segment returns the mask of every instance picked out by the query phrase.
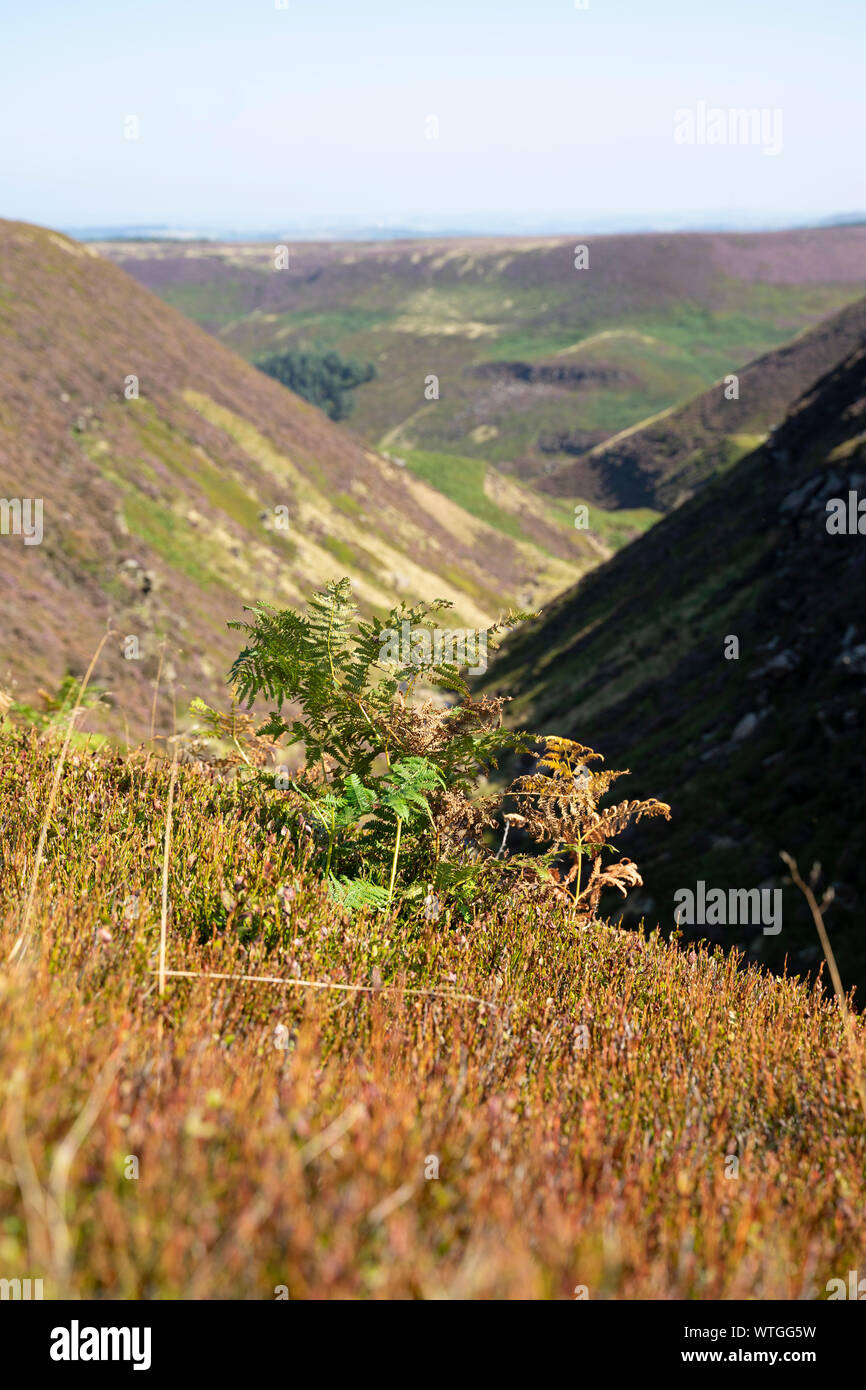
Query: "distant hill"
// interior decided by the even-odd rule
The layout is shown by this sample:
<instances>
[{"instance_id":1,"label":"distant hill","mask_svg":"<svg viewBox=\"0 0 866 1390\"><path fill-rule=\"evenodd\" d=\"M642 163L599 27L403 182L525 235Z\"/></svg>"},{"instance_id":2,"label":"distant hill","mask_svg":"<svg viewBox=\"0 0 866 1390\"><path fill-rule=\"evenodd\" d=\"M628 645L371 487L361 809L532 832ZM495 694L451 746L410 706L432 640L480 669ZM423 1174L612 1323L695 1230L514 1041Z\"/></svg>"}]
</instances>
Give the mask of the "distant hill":
<instances>
[{"instance_id":1,"label":"distant hill","mask_svg":"<svg viewBox=\"0 0 866 1390\"><path fill-rule=\"evenodd\" d=\"M487 676L488 687L517 695L511 716L546 732L573 736L604 753L610 767L630 767L623 794L659 796L673 806L672 824L641 825L639 859L646 885L629 904L631 918L673 927L674 892L702 881L721 888L780 886L785 871L777 852L793 852L805 872L818 859L837 893L827 921L847 980L866 987L866 952L862 929L866 893L864 743L866 736L866 534L828 534L826 502L855 493L866 503L866 341L802 396L767 444L752 452L548 608L541 621L515 635ZM773 937L752 928L708 928L707 935L740 945L777 967L786 955L795 970L815 963L815 932L796 890L785 888L783 932ZM730 636L739 641L739 660L724 656Z\"/></svg>"},{"instance_id":2,"label":"distant hill","mask_svg":"<svg viewBox=\"0 0 866 1390\"><path fill-rule=\"evenodd\" d=\"M585 497L605 507L650 507L663 512L682 502L708 478L750 452L785 415L804 390L866 340L866 298L859 301L798 335L793 341L758 358L740 371L736 385L720 381L696 398L592 448L538 480L540 489L560 497ZM736 388L738 397L727 398Z\"/></svg>"},{"instance_id":3,"label":"distant hill","mask_svg":"<svg viewBox=\"0 0 866 1390\"><path fill-rule=\"evenodd\" d=\"M112 688L133 731L147 724L162 638L168 642L162 688L173 678L193 693L224 693L224 674L238 642L224 624L254 599L298 603L327 579L349 573L366 611L385 610L400 598L452 599L456 625L484 625L510 605L537 605L612 550L575 531L569 511L482 467L463 481L463 505L343 431L313 407L246 363L89 248L40 227L0 221L0 498L43 500L43 543L28 546L20 534L0 534L0 587L4 617L0 657L0 683L29 698L39 685L53 691L68 670L81 674L109 618L139 643L140 659L125 659L118 636L96 674Z\"/></svg>"},{"instance_id":4,"label":"distant hill","mask_svg":"<svg viewBox=\"0 0 866 1390\"><path fill-rule=\"evenodd\" d=\"M99 243L98 250L248 359L283 350L328 351L376 365L377 379L357 391L352 425L370 445L398 453L413 469L415 452L475 457L529 479L688 399L866 293L866 225L770 232L600 235L472 237L333 243L290 241L287 268L278 270L273 244ZM424 394L429 376L438 377L439 399ZM587 246L588 268L575 268L579 246Z\"/></svg>"}]
</instances>

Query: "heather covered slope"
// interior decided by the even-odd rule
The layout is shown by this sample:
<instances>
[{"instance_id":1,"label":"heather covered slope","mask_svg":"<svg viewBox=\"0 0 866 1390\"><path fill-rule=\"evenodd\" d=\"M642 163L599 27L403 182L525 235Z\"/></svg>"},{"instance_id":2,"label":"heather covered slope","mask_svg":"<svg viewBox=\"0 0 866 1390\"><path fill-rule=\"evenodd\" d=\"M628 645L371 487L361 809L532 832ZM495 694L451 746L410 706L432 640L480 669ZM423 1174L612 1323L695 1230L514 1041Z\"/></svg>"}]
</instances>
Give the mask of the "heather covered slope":
<instances>
[{"instance_id":1,"label":"heather covered slope","mask_svg":"<svg viewBox=\"0 0 866 1390\"><path fill-rule=\"evenodd\" d=\"M866 1125L857 1097L858 1073L836 1004L797 981L772 979L758 967L739 973L731 956L684 953L597 922L575 931L566 913L507 903L464 924L363 914L351 921L302 870L274 786L229 785L182 767L177 781L169 871L168 970L216 973L218 979L170 977L160 998L155 975L169 771L165 761L82 754L63 769L24 968L6 959L21 926L21 905L57 760L57 742L0 733L0 784L6 868L0 884L0 1227L4 1277L44 1277L46 1298L325 1299L824 1299L829 1281L861 1266L866 1226L862 1197Z\"/></svg>"},{"instance_id":2,"label":"heather covered slope","mask_svg":"<svg viewBox=\"0 0 866 1390\"><path fill-rule=\"evenodd\" d=\"M68 668L80 673L110 617L121 634L138 638L140 660L122 658L120 637L109 646L96 676L114 690L134 731L147 721L160 640L169 641L165 675L198 694L219 691L233 647L224 624L255 598L294 603L313 586L348 572L367 610L387 609L398 597L453 600L455 624L483 626L510 605L539 604L600 558L598 547L574 530L560 505L483 472L468 510L331 423L323 414L257 371L87 247L36 226L3 222L0 227L0 496L44 500L43 543L25 546L21 535L0 536L0 581L4 613L0 682L28 698L40 684L54 690Z\"/></svg>"},{"instance_id":3,"label":"heather covered slope","mask_svg":"<svg viewBox=\"0 0 866 1390\"><path fill-rule=\"evenodd\" d=\"M862 918L866 889L863 830L866 819L863 748L866 719L866 631L862 601L866 580L866 534L828 535L826 501L854 492L866 499L866 347L860 347L802 397L768 444L749 455L547 609L542 621L514 635L486 679L492 688L516 694L514 717L542 730L572 735L602 752L611 766L630 766L634 775L621 785L628 796L652 792L672 805L672 824L642 826L640 863L646 885L630 904L631 913L672 928L675 891L700 881L727 889L783 885L778 850L792 851L804 867L819 859L837 894L828 919L846 981L866 984ZM740 943L756 957L778 965L785 955L798 968L815 956L813 929L793 888L784 888L784 929L775 937L750 927L709 929L715 940ZM739 640L739 660L724 657L730 636Z\"/></svg>"},{"instance_id":4,"label":"heather covered slope","mask_svg":"<svg viewBox=\"0 0 866 1390\"><path fill-rule=\"evenodd\" d=\"M866 226L851 226L781 232L597 236L455 238L360 244L291 243L288 269L276 270L273 244L100 243L99 250L249 359L286 348L329 350L375 364L379 376L359 390L352 424L370 444L401 455L413 468L415 452L482 458L528 479L665 409L678 405L866 293ZM424 399L427 375L439 376L440 399ZM575 269L575 246L588 247L588 269Z\"/></svg>"},{"instance_id":5,"label":"heather covered slope","mask_svg":"<svg viewBox=\"0 0 866 1390\"><path fill-rule=\"evenodd\" d=\"M866 339L866 299L862 299L797 336L793 341L760 357L738 373L738 397L732 399L733 384L723 379L694 399L594 447L538 480L543 491L562 497L586 497L604 507L650 507L663 512L681 503L710 477L753 450L784 417L802 393Z\"/></svg>"}]
</instances>

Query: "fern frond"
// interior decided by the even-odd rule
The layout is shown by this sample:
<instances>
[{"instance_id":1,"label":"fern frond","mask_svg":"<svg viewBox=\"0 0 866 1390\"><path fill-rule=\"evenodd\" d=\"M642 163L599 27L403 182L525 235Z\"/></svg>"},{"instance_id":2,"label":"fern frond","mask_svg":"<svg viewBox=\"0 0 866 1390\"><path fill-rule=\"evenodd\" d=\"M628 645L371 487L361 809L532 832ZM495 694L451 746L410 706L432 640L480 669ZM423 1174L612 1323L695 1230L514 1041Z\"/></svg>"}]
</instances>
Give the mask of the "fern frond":
<instances>
[{"instance_id":1,"label":"fern frond","mask_svg":"<svg viewBox=\"0 0 866 1390\"><path fill-rule=\"evenodd\" d=\"M373 908L378 911L384 910L388 902L388 894L387 890L362 878L349 878L345 876L338 877L332 874L328 880L328 891L334 901L351 912L357 912L364 908Z\"/></svg>"},{"instance_id":2,"label":"fern frond","mask_svg":"<svg viewBox=\"0 0 866 1390\"><path fill-rule=\"evenodd\" d=\"M632 822L636 823L643 817L663 817L669 821L671 817L671 809L669 805L655 799L642 802L638 800L626 801L597 813L587 823L585 829L585 837L590 840L602 844L623 830Z\"/></svg>"}]
</instances>

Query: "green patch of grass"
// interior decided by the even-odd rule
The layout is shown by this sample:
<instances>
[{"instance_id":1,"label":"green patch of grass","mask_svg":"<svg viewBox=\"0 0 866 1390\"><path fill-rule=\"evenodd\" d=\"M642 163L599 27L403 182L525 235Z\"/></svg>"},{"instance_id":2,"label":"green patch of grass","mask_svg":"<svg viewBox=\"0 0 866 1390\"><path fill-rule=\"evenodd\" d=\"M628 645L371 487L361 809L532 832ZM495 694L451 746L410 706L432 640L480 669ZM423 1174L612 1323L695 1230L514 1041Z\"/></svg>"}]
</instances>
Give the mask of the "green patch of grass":
<instances>
[{"instance_id":1,"label":"green patch of grass","mask_svg":"<svg viewBox=\"0 0 866 1390\"><path fill-rule=\"evenodd\" d=\"M473 516L513 539L525 539L525 534L518 519L500 507L485 494L484 485L487 467L483 460L441 452L409 451L404 455L406 464L412 472Z\"/></svg>"},{"instance_id":2,"label":"green patch of grass","mask_svg":"<svg viewBox=\"0 0 866 1390\"><path fill-rule=\"evenodd\" d=\"M162 298L181 313L197 322L219 326L234 322L245 314L245 300L244 287L240 283L221 279L202 284L172 284L164 286L160 292Z\"/></svg>"},{"instance_id":3,"label":"green patch of grass","mask_svg":"<svg viewBox=\"0 0 866 1390\"><path fill-rule=\"evenodd\" d=\"M573 528L575 521L575 508L580 505L588 505L589 533L613 550L617 550L646 531L659 520L662 514L649 508L609 510L586 504L582 499L569 500L544 495L552 514L565 525Z\"/></svg>"},{"instance_id":4,"label":"green patch of grass","mask_svg":"<svg viewBox=\"0 0 866 1390\"><path fill-rule=\"evenodd\" d=\"M341 492L337 492L330 495L330 500L337 509L346 515L353 517L357 517L362 513L363 509L358 499L349 493Z\"/></svg>"},{"instance_id":5,"label":"green patch of grass","mask_svg":"<svg viewBox=\"0 0 866 1390\"><path fill-rule=\"evenodd\" d=\"M395 315L382 310L352 306L329 310L301 310L278 316L276 320L268 325L270 340L280 347L292 345L302 350L317 350L339 349L342 340L356 334L364 335L373 334L390 324Z\"/></svg>"},{"instance_id":6,"label":"green patch of grass","mask_svg":"<svg viewBox=\"0 0 866 1390\"><path fill-rule=\"evenodd\" d=\"M500 590L495 590L474 578L458 565L446 564L441 567L441 575L459 590L475 600L486 611L497 614L513 602L513 596Z\"/></svg>"},{"instance_id":7,"label":"green patch of grass","mask_svg":"<svg viewBox=\"0 0 866 1390\"><path fill-rule=\"evenodd\" d=\"M185 477L202 491L215 510L229 516L247 530L255 531L259 525L260 502L251 496L240 483L224 470L218 469L202 450L195 449L179 436L177 430L160 417L149 402L138 401L131 417L143 447L163 461L168 469Z\"/></svg>"},{"instance_id":8,"label":"green patch of grass","mask_svg":"<svg viewBox=\"0 0 866 1390\"><path fill-rule=\"evenodd\" d=\"M645 532L660 519L661 513L648 508L628 509L609 511L592 506L589 509L589 531L615 551Z\"/></svg>"},{"instance_id":9,"label":"green patch of grass","mask_svg":"<svg viewBox=\"0 0 866 1390\"><path fill-rule=\"evenodd\" d=\"M319 542L322 546L337 558L347 569L354 570L358 568L367 569L368 565L361 563L362 552L334 536L326 535Z\"/></svg>"},{"instance_id":10,"label":"green patch of grass","mask_svg":"<svg viewBox=\"0 0 866 1390\"><path fill-rule=\"evenodd\" d=\"M125 521L131 531L149 544L168 565L182 573L203 589L227 588L219 570L218 556L209 554L196 530L169 508L131 490L124 499L123 509Z\"/></svg>"},{"instance_id":11,"label":"green patch of grass","mask_svg":"<svg viewBox=\"0 0 866 1390\"><path fill-rule=\"evenodd\" d=\"M293 460L287 459L271 441L246 419L219 405L203 393L190 390L183 392L187 404L204 418L224 431L248 456L255 463L265 468L273 475L281 475L289 483L294 465ZM330 484L322 468L311 458L303 457L303 471L308 480L322 492L330 492ZM298 400L297 409L312 410L308 403Z\"/></svg>"}]
</instances>

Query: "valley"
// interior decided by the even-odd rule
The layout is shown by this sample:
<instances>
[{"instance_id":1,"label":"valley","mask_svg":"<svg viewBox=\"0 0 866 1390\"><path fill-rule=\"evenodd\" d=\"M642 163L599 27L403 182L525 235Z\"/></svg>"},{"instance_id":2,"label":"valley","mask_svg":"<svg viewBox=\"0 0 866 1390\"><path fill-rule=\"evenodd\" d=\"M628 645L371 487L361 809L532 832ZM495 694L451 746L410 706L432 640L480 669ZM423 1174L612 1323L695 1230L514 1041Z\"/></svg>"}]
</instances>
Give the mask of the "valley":
<instances>
[{"instance_id":1,"label":"valley","mask_svg":"<svg viewBox=\"0 0 866 1390\"><path fill-rule=\"evenodd\" d=\"M455 621L477 629L511 607L538 607L600 559L599 544L574 529L568 508L473 460L441 488L422 458L416 472L394 463L230 351L92 250L48 229L0 221L0 486L11 528L40 508L40 544L11 534L0 548L0 585L7 621L0 682L17 700L31 703L40 687L54 692L67 673L81 674L109 622L117 631L105 650L103 677L114 716L102 712L107 730L141 735L150 728L153 681L162 669L164 697L174 684L180 711L194 694L221 699L232 645L225 624L260 597L276 604L295 601L311 587L350 571L365 610L382 613L396 600L445 599L453 604ZM607 554L646 523L612 518L600 554ZM140 658L124 659L123 637L136 636Z\"/></svg>"},{"instance_id":2,"label":"valley","mask_svg":"<svg viewBox=\"0 0 866 1390\"><path fill-rule=\"evenodd\" d=\"M380 243L300 243L289 246L288 264L277 270L276 247L260 243L98 242L94 248L248 360L289 348L329 352L376 366L377 378L359 390L350 424L370 445L403 456L411 470L417 453L478 458L523 480L567 475L568 465L615 435L688 400L856 300L866 292L866 225L762 233L650 234L595 237L486 237ZM438 377L439 399L425 398L425 379ZM603 506L600 493L570 495Z\"/></svg>"},{"instance_id":3,"label":"valley","mask_svg":"<svg viewBox=\"0 0 866 1390\"><path fill-rule=\"evenodd\" d=\"M627 796L651 789L672 806L672 824L640 830L644 887L626 903L623 920L674 927L675 893L700 879L724 889L784 890L784 930L776 937L741 929L699 928L695 935L741 948L747 959L793 970L811 969L821 960L811 917L778 856L786 850L808 868L815 861L836 893L829 914L843 978L866 986L866 959L858 920L866 883L860 840L866 805L861 773L866 687L866 630L861 599L866 579L866 556L856 533L833 534L831 504L838 499L850 524L849 498L866 486L866 334L856 348L803 392L767 441L716 475L644 535L547 607L541 620L514 633L484 679L482 688L514 695L510 718L587 741L616 766L627 760L633 774L621 784Z\"/></svg>"}]
</instances>

